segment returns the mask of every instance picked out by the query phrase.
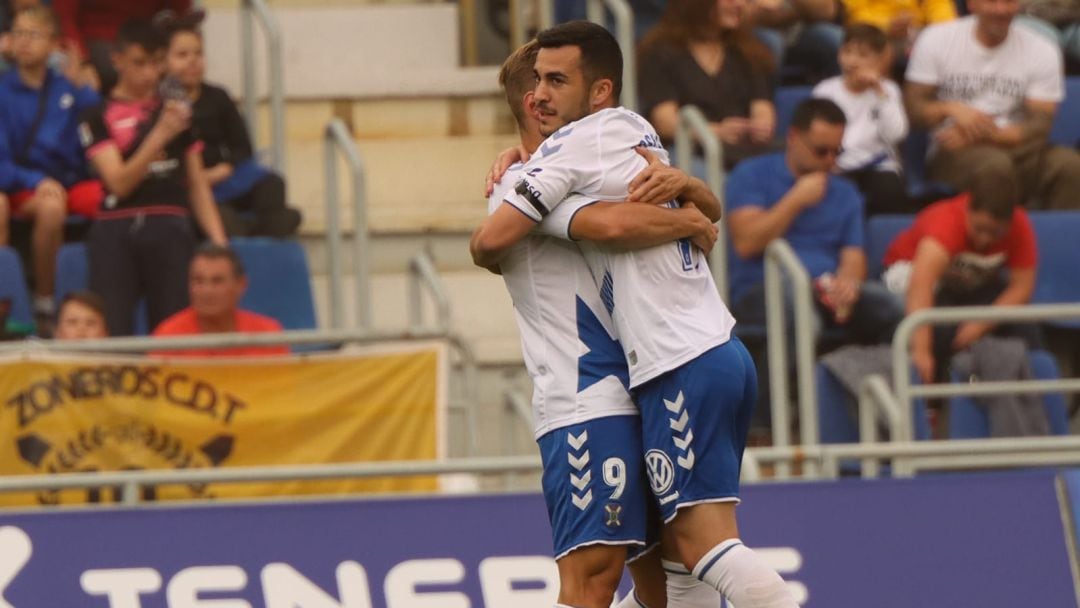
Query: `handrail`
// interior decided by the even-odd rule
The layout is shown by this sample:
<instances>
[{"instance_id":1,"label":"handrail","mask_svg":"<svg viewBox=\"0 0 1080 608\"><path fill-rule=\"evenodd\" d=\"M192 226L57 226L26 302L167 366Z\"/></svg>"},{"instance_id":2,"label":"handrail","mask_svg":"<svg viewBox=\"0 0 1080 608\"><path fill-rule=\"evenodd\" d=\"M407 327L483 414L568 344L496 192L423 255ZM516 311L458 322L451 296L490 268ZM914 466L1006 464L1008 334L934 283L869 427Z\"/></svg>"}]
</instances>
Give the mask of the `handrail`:
<instances>
[{"instance_id":1,"label":"handrail","mask_svg":"<svg viewBox=\"0 0 1080 608\"><path fill-rule=\"evenodd\" d=\"M775 239L765 249L764 262L769 378L774 445L790 446L789 392L787 378L787 335L784 291L786 283L790 282L794 295L794 321L797 381L799 390L800 442L803 448L819 445L820 441L817 422L816 389L813 366L814 362L815 330L812 318L811 281L808 273L787 241L783 239ZM787 477L791 471L783 464L777 468L778 476ZM813 476L816 472L814 466L804 467L804 476Z\"/></svg>"},{"instance_id":2,"label":"handrail","mask_svg":"<svg viewBox=\"0 0 1080 608\"><path fill-rule=\"evenodd\" d=\"M970 321L986 321L1001 322L1062 320L1080 318L1080 303L1015 306L985 306L928 308L916 311L906 316L897 327L892 344L892 362L893 384L898 401L902 409L901 423L894 435L898 441L912 441L914 434L912 413L914 397L940 397L967 394L1002 394L1022 392L1080 392L1080 379L1047 381L1043 380L983 383L959 385L934 384L912 387L908 352L912 335L922 325L955 324ZM898 475L908 475L912 472L906 462L899 462L894 465Z\"/></svg>"},{"instance_id":3,"label":"handrail","mask_svg":"<svg viewBox=\"0 0 1080 608\"><path fill-rule=\"evenodd\" d=\"M354 328L331 330L292 330L274 333L218 333L187 336L159 337L147 336L106 338L89 340L35 340L0 342L0 354L43 353L138 353L253 346L348 344L409 340L425 340L448 339L453 341L456 337L441 330L426 328L414 328L394 331Z\"/></svg>"},{"instance_id":4,"label":"handrail","mask_svg":"<svg viewBox=\"0 0 1080 608\"><path fill-rule=\"evenodd\" d=\"M605 7L611 12L615 22L615 35L623 55L623 82L621 98L621 105L631 110L637 110L637 91L636 48L634 26L634 15L632 9L626 0L587 0L587 20L605 26Z\"/></svg>"},{"instance_id":5,"label":"handrail","mask_svg":"<svg viewBox=\"0 0 1080 608\"><path fill-rule=\"evenodd\" d=\"M327 123L324 138L325 191L331 322L331 328L344 328L343 275L341 257L341 245L340 210L337 173L336 150L340 149L348 162L352 185L353 215L353 271L356 294L356 319L358 327L371 328L370 269L370 258L369 235L367 220L366 177L363 161L350 131L342 119L336 118Z\"/></svg>"},{"instance_id":6,"label":"handrail","mask_svg":"<svg viewBox=\"0 0 1080 608\"><path fill-rule=\"evenodd\" d=\"M878 410L885 415L887 427L891 435L899 425L901 408L887 383L885 377L879 374L873 374L863 379L859 389L858 407L860 443L867 444L877 443L878 439L877 434ZM861 474L863 478L876 478L878 474L878 460L871 458L864 458L861 464Z\"/></svg>"},{"instance_id":7,"label":"handrail","mask_svg":"<svg viewBox=\"0 0 1080 608\"><path fill-rule=\"evenodd\" d=\"M711 129L708 121L699 108L693 105L686 105L680 109L675 138L676 157L679 168L689 175L693 172L693 142L697 141L703 149L705 166L705 181L709 188L720 201L723 209L724 197L723 149L717 135ZM721 228L714 248L709 256L709 262L717 288L724 301L728 302L729 290L727 279L727 261L726 232Z\"/></svg>"},{"instance_id":8,"label":"handrail","mask_svg":"<svg viewBox=\"0 0 1080 608\"><path fill-rule=\"evenodd\" d=\"M268 52L268 71L271 118L271 161L274 168L283 173L286 169L284 114L284 94L283 37L279 23L265 0L242 0L240 13L242 57L241 70L243 74L243 104L245 117L252 139L257 132L255 60L253 26L256 19L264 31Z\"/></svg>"},{"instance_id":9,"label":"handrail","mask_svg":"<svg viewBox=\"0 0 1080 608\"><path fill-rule=\"evenodd\" d=\"M404 461L253 467L229 467L217 469L150 470L15 476L0 477L0 493L109 486L122 486L122 501L126 504L137 504L141 498L141 487L150 485L229 483L428 475L460 473L484 473L533 472L542 470L541 461L535 455L453 459L442 461ZM746 451L752 464L800 460L820 462L832 478L836 476L838 460L846 458L913 458L913 468L924 469L960 468L998 468L1004 466L1031 466L1080 463L1080 436L1065 437L986 439L898 443L817 445L804 449L797 446L752 448Z\"/></svg>"},{"instance_id":10,"label":"handrail","mask_svg":"<svg viewBox=\"0 0 1080 608\"><path fill-rule=\"evenodd\" d=\"M415 328L419 328L423 321L422 288L426 289L434 301L436 308L436 327L444 331L449 331L451 320L451 305L444 286L434 261L426 251L422 251L409 260L409 326Z\"/></svg>"}]
</instances>

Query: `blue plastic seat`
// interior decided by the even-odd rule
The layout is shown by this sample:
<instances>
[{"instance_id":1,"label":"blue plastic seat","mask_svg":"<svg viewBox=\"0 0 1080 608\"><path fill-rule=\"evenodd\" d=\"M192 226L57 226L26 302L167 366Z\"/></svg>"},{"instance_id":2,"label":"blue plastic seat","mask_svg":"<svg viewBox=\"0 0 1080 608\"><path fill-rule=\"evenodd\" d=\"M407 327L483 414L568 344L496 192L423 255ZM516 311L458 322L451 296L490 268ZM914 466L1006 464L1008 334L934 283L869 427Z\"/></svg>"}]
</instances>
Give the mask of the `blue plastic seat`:
<instances>
[{"instance_id":1,"label":"blue plastic seat","mask_svg":"<svg viewBox=\"0 0 1080 608\"><path fill-rule=\"evenodd\" d=\"M21 259L17 252L9 246L2 246L0 250L0 298L6 298L11 300L11 308L8 319L19 324L28 325L34 323L27 284L23 271Z\"/></svg>"},{"instance_id":2,"label":"blue plastic seat","mask_svg":"<svg viewBox=\"0 0 1080 608\"><path fill-rule=\"evenodd\" d=\"M231 246L239 255L246 269L249 282L248 288L241 302L243 308L277 319L286 330L316 329L317 325L309 268L304 250L299 241L258 238L236 238L231 241Z\"/></svg>"},{"instance_id":3,"label":"blue plastic seat","mask_svg":"<svg viewBox=\"0 0 1080 608\"><path fill-rule=\"evenodd\" d=\"M1031 303L1041 304L1058 303L1080 303L1080 281L1076 281L1076 264L1080 256L1080 246L1077 241L1080 230L1080 211L1045 211L1029 213L1036 236L1038 249L1038 264L1036 285ZM1050 322L1048 324L1060 327L1080 328L1080 319Z\"/></svg>"},{"instance_id":4,"label":"blue plastic seat","mask_svg":"<svg viewBox=\"0 0 1080 608\"><path fill-rule=\"evenodd\" d=\"M900 233L909 228L914 221L915 215L880 215L871 217L867 220L865 232L865 247L867 258L868 278L873 279L879 278L884 269L883 264L885 255L890 245Z\"/></svg>"},{"instance_id":5,"label":"blue plastic seat","mask_svg":"<svg viewBox=\"0 0 1080 608\"><path fill-rule=\"evenodd\" d=\"M828 369L824 364L818 363L815 368L815 377L817 385L818 397L819 428L820 438L823 443L854 443L859 441L859 432L858 421L854 414L858 412L857 401ZM914 403L913 416L915 439L920 440L930 439L930 432L928 416L925 401L917 398ZM912 381L917 382L917 376L913 371Z\"/></svg>"},{"instance_id":6,"label":"blue plastic seat","mask_svg":"<svg viewBox=\"0 0 1080 608\"><path fill-rule=\"evenodd\" d=\"M956 397L949 400L949 437L956 439L985 438L990 436L989 419L986 409L979 406L973 397ZM1042 398L1052 435L1069 435L1067 408L1064 395L1057 393L1045 393ZM1056 362L1051 354L1045 351L1038 350L1029 353L1029 361L1033 378L1041 380L1059 379L1060 375ZM959 381L954 373L953 381Z\"/></svg>"},{"instance_id":7,"label":"blue plastic seat","mask_svg":"<svg viewBox=\"0 0 1080 608\"><path fill-rule=\"evenodd\" d=\"M808 86L784 86L777 88L774 99L776 113L776 137L781 139L785 137L792 120L795 109L803 100L811 97L812 87Z\"/></svg>"},{"instance_id":8,"label":"blue plastic seat","mask_svg":"<svg viewBox=\"0 0 1080 608\"><path fill-rule=\"evenodd\" d=\"M1080 143L1080 77L1070 77L1065 79L1065 99L1058 109L1050 134L1051 142L1065 146L1072 147Z\"/></svg>"}]
</instances>

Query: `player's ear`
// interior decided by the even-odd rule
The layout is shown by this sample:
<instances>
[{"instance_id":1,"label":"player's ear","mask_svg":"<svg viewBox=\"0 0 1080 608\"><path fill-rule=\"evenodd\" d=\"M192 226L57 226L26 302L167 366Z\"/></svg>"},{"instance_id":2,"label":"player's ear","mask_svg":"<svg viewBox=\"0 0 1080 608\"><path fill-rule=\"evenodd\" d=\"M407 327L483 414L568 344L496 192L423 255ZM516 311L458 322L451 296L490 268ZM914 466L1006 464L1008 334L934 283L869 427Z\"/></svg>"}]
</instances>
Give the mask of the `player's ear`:
<instances>
[{"instance_id":1,"label":"player's ear","mask_svg":"<svg viewBox=\"0 0 1080 608\"><path fill-rule=\"evenodd\" d=\"M522 102L522 106L526 115L537 120L539 119L539 114L536 108L535 93L533 90L529 90L523 95Z\"/></svg>"},{"instance_id":2,"label":"player's ear","mask_svg":"<svg viewBox=\"0 0 1080 608\"><path fill-rule=\"evenodd\" d=\"M591 104L594 109L605 106L613 96L614 88L612 80L607 78L600 78L593 83L591 88L590 99Z\"/></svg>"}]
</instances>

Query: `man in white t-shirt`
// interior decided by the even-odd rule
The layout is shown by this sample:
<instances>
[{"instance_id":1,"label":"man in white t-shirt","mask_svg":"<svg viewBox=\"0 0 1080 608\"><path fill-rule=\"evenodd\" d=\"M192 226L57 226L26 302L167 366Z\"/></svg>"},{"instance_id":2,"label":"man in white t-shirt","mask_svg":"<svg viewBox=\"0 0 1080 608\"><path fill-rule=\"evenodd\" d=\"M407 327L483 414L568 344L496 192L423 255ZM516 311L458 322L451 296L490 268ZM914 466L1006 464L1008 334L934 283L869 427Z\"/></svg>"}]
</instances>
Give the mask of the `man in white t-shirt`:
<instances>
[{"instance_id":1,"label":"man in white t-shirt","mask_svg":"<svg viewBox=\"0 0 1080 608\"><path fill-rule=\"evenodd\" d=\"M1050 145L1048 139L1055 112L1064 95L1062 57L1060 49L1035 32L1013 24L1020 7L1019 0L969 0L972 16L928 28L917 41L908 67L905 96L912 122L934 130L928 166L930 177L961 190L970 190L971 184L987 175L1011 172L1021 186L1023 199L1031 206L1052 209L1080 209L1080 156L1075 151Z\"/></svg>"}]
</instances>

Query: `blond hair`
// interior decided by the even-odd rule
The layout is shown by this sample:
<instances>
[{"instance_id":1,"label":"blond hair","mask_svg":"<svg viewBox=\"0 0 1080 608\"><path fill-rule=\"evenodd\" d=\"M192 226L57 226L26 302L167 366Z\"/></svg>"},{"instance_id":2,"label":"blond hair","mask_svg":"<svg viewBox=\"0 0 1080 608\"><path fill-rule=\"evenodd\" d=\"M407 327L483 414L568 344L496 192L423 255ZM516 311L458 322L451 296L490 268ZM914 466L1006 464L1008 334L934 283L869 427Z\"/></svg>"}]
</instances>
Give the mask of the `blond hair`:
<instances>
[{"instance_id":1,"label":"blond hair","mask_svg":"<svg viewBox=\"0 0 1080 608\"><path fill-rule=\"evenodd\" d=\"M523 101L524 94L535 87L535 74L534 67L539 48L537 41L532 40L514 51L504 62L501 67L498 78L499 83L502 88L511 111L520 129L524 129L526 116Z\"/></svg>"}]
</instances>

